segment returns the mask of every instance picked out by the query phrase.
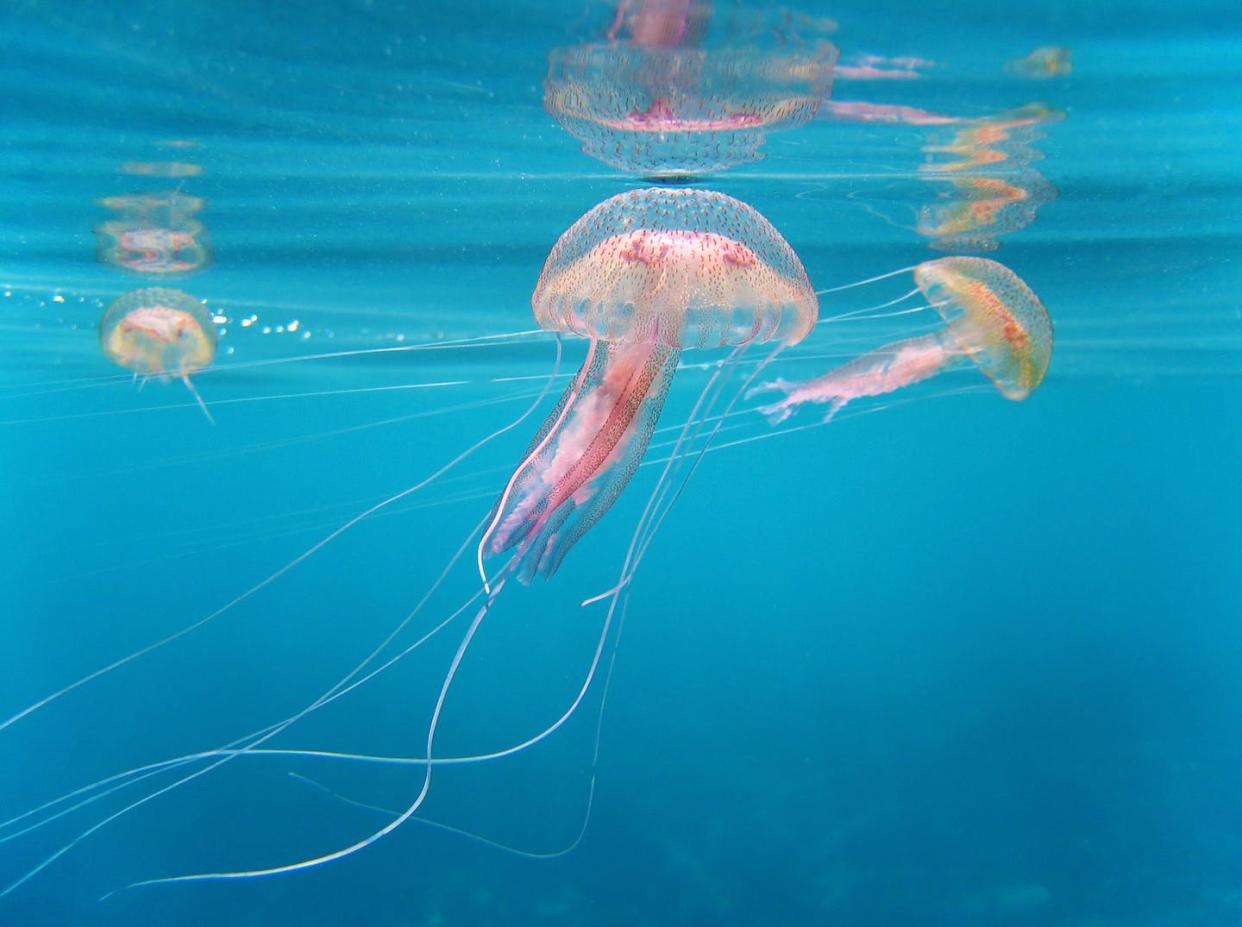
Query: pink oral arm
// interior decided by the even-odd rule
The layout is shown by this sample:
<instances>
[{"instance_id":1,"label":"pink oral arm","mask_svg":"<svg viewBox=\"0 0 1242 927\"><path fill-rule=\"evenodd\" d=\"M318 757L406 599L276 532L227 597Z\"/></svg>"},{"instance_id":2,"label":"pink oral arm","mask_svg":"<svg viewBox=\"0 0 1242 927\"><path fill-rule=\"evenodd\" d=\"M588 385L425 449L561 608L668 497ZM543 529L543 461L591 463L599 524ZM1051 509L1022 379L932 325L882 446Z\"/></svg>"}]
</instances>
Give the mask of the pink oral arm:
<instances>
[{"instance_id":1,"label":"pink oral arm","mask_svg":"<svg viewBox=\"0 0 1242 927\"><path fill-rule=\"evenodd\" d=\"M864 354L814 379L801 383L777 381L759 389L780 389L786 393L785 398L758 409L775 424L785 420L805 404L831 404L829 418L850 401L860 397L884 395L934 376L954 360L957 354L943 335L936 333L887 345Z\"/></svg>"},{"instance_id":2,"label":"pink oral arm","mask_svg":"<svg viewBox=\"0 0 1242 927\"><path fill-rule=\"evenodd\" d=\"M543 426L543 447L530 455L512 482L487 550L494 555L520 545L520 578L528 582L536 572L551 576L569 549L603 516L631 478L648 443L677 363L677 351L659 345L627 345L596 343L582 375Z\"/></svg>"}]
</instances>

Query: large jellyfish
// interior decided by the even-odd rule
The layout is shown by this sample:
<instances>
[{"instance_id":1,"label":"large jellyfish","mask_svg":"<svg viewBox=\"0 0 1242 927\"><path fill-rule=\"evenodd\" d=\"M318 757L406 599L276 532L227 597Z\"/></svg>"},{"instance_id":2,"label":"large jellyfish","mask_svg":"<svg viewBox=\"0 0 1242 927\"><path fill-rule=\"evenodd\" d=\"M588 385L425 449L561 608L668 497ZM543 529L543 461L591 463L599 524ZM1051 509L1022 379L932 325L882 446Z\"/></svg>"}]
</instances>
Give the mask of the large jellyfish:
<instances>
[{"instance_id":1,"label":"large jellyfish","mask_svg":"<svg viewBox=\"0 0 1242 927\"><path fill-rule=\"evenodd\" d=\"M805 337L817 324L818 300L796 255L774 227L750 207L723 194L692 190L646 189L615 196L589 212L562 235L547 260L531 302L541 326L555 332L559 359L562 334L588 338L587 358L501 492L499 500L478 522L419 601L360 662L296 711L214 747L122 770L0 821L0 844L117 797L122 805L105 813L0 891L3 898L114 821L240 757L314 757L322 761L394 763L419 767L414 796L386 824L349 845L320 855L266 868L203 872L132 882L129 887L261 877L303 870L338 860L371 845L415 817L429 792L434 768L487 762L517 754L550 736L578 711L601 664L607 640L646 548L737 397L759 376L767 360L755 363L721 415L713 411L749 344L771 341L773 354ZM550 575L574 543L604 514L629 480L645 451L683 348L732 348L727 362L717 363L677 439L634 530L615 587L585 603L608 600L588 668L568 707L534 735L486 753L448 756L435 748L443 707L472 642L512 576ZM438 686L419 756L395 757L282 747L272 740L382 673L463 616L471 617ZM530 406L514 421L478 441L419 483L369 507L218 609L64 686L0 722L0 731L28 718L63 697L196 631L261 592L358 523L436 480L494 438L516 427L541 404L557 374L555 368ZM410 643L415 619L447 596L457 603ZM457 566L470 571L469 593L459 598L447 579ZM480 585L467 555L482 532L478 565L488 567ZM693 460L679 486L672 479L687 459Z\"/></svg>"},{"instance_id":2,"label":"large jellyfish","mask_svg":"<svg viewBox=\"0 0 1242 927\"><path fill-rule=\"evenodd\" d=\"M883 395L930 378L968 358L986 374L1006 399L1023 400L1043 381L1051 359L1053 332L1050 317L1038 298L1018 276L996 261L974 257L952 257L925 262L913 270L919 288L948 324L943 330L879 347L819 377L800 383L776 380L756 388L751 394L779 389L786 397L759 409L775 423L785 420L805 404L829 404L825 422L855 398Z\"/></svg>"},{"instance_id":3,"label":"large jellyfish","mask_svg":"<svg viewBox=\"0 0 1242 927\"><path fill-rule=\"evenodd\" d=\"M799 259L775 228L752 208L726 195L707 191L649 188L618 195L593 208L562 235L547 259L532 300L537 321L548 330L590 338L590 350L580 371L539 431L527 455L509 481L480 547L480 559L516 548L520 578L553 574L570 548L605 513L633 475L649 441L683 348L739 347L758 342L797 343L815 326L819 304Z\"/></svg>"},{"instance_id":4,"label":"large jellyfish","mask_svg":"<svg viewBox=\"0 0 1242 927\"><path fill-rule=\"evenodd\" d=\"M99 336L102 351L110 360L142 377L178 378L182 381L209 420L211 416L205 404L190 380L190 375L209 365L215 356L216 332L210 315L201 303L183 291L169 288L145 288L132 291L120 297L109 306L99 323Z\"/></svg>"}]
</instances>

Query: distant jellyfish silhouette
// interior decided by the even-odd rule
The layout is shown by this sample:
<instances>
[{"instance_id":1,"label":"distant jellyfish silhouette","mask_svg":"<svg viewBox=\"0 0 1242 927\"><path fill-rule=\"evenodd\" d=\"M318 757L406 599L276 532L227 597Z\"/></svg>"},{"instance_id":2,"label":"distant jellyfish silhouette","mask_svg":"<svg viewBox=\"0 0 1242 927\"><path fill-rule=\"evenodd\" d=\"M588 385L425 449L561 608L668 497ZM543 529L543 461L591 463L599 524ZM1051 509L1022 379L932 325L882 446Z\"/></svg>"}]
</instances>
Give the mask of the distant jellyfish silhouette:
<instances>
[{"instance_id":1,"label":"distant jellyfish silhouette","mask_svg":"<svg viewBox=\"0 0 1242 927\"><path fill-rule=\"evenodd\" d=\"M750 395L779 389L786 398L758 409L774 423L785 420L805 404L829 404L826 422L852 399L887 394L934 376L967 358L988 376L1006 399L1023 400L1042 382L1050 363L1053 339L1052 321L1039 299L1017 275L996 261L975 257L950 257L922 263L913 270L918 287L947 323L944 330L879 347L819 377L800 383L776 380L752 390Z\"/></svg>"},{"instance_id":2,"label":"distant jellyfish silhouette","mask_svg":"<svg viewBox=\"0 0 1242 927\"><path fill-rule=\"evenodd\" d=\"M650 188L618 195L596 206L561 236L547 259L531 302L537 319L544 329L589 338L591 347L580 371L539 431L503 493L479 550L480 570L486 557L515 549L519 579L554 573L569 549L602 517L635 473L661 412L682 348L740 347L758 342L797 343L813 329L819 305L799 259L777 230L751 207L726 195L705 191Z\"/></svg>"},{"instance_id":3,"label":"distant jellyfish silhouette","mask_svg":"<svg viewBox=\"0 0 1242 927\"><path fill-rule=\"evenodd\" d=\"M662 44L587 45L552 51L545 86L545 107L555 120L581 143L584 153L616 168L651 177L685 176L717 171L760 159L768 132L804 126L830 93L837 50L830 42L818 42L804 49L771 51L748 47L705 49Z\"/></svg>"},{"instance_id":4,"label":"distant jellyfish silhouette","mask_svg":"<svg viewBox=\"0 0 1242 927\"><path fill-rule=\"evenodd\" d=\"M182 381L209 420L212 416L190 380L190 375L210 365L214 357L216 345L215 328L209 313L198 300L183 291L169 288L144 288L124 294L110 305L99 323L100 343L104 354L115 363L142 377L177 378Z\"/></svg>"}]
</instances>

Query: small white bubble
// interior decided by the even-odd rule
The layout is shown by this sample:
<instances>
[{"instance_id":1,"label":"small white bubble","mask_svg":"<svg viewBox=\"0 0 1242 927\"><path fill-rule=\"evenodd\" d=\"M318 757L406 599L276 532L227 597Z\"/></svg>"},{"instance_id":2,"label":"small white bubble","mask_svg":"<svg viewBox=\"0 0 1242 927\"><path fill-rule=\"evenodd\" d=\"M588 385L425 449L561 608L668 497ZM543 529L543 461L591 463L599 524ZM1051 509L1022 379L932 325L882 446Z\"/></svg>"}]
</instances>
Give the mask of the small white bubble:
<instances>
[{"instance_id":1,"label":"small white bubble","mask_svg":"<svg viewBox=\"0 0 1242 927\"><path fill-rule=\"evenodd\" d=\"M63 295L57 294L53 297L53 301L57 303L62 303L65 301Z\"/></svg>"},{"instance_id":2,"label":"small white bubble","mask_svg":"<svg viewBox=\"0 0 1242 927\"><path fill-rule=\"evenodd\" d=\"M295 332L299 329L300 325L300 321L296 319L287 324L287 331L291 332Z\"/></svg>"}]
</instances>

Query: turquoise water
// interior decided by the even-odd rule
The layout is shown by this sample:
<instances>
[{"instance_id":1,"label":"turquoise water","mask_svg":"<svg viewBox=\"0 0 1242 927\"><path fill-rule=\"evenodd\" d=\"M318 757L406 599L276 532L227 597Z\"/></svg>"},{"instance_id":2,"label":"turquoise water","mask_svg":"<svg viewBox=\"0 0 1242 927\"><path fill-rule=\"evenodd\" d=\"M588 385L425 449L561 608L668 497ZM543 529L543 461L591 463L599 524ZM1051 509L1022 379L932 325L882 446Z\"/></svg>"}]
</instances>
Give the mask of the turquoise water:
<instances>
[{"instance_id":1,"label":"turquoise water","mask_svg":"<svg viewBox=\"0 0 1242 927\"><path fill-rule=\"evenodd\" d=\"M204 760L13 820L67 793L134 767L220 746L301 711L359 663L417 605L492 506L585 349L536 332L529 297L556 238L598 201L651 182L589 157L544 107L550 51L603 40L615 13L606 3L404 4L354 1L261 12L248 3L129 4L112 11L17 1L0 13L4 145L0 149L0 466L2 470L0 717L8 718L90 673L213 614L277 572L274 580L182 638L70 691L0 730L0 884L8 887L105 822L0 899L0 924L452 925L467 924L1235 925L1241 916L1242 486L1242 302L1238 294L1242 16L1232 3L841 3L828 8L718 4L707 47L741 42L777 57L826 39L841 50L831 102L909 107L902 121L862 121L846 106L766 137L760 159L678 185L727 192L764 214L797 252L817 289L837 288L949 253L985 253L1021 274L1052 314L1057 340L1046 382L1024 403L1005 402L969 364L890 397L853 402L825 428L814 410L775 428L740 398L654 537L633 582L601 723L600 702L619 627L609 624L599 673L566 723L539 744L503 760L437 768L417 817L348 859L274 878L124 888L145 879L278 866L330 853L376 832L419 795L424 768L288 755L239 757L107 821L108 817L213 762ZM445 702L433 755L472 756L521 743L558 720L584 684L609 606L578 604L611 587L675 440L724 351L686 351L644 468L552 579L504 587L472 642ZM387 671L273 738L265 747L421 757L432 707L473 608ZM207 301L220 334L214 365L193 377L216 426L178 382L137 384L102 356L96 327L107 306L129 289L173 285ZM885 342L936 329L937 317L911 299L909 273L823 295L817 330L758 375L805 379ZM937 251L927 209L960 203L944 163L1000 151L962 173L1026 190L1025 206ZM401 652L477 593L480 580L468 553L384 654ZM420 482L526 412L528 416L440 475L278 572L360 513ZM1040 77L1006 66L1041 46L1070 49L1072 71ZM1032 102L1040 118L993 146L961 142ZM184 234L173 247L122 248L120 234L154 226ZM738 363L726 402L765 354L756 349ZM842 76L866 65L915 72L917 77Z\"/></svg>"}]
</instances>

